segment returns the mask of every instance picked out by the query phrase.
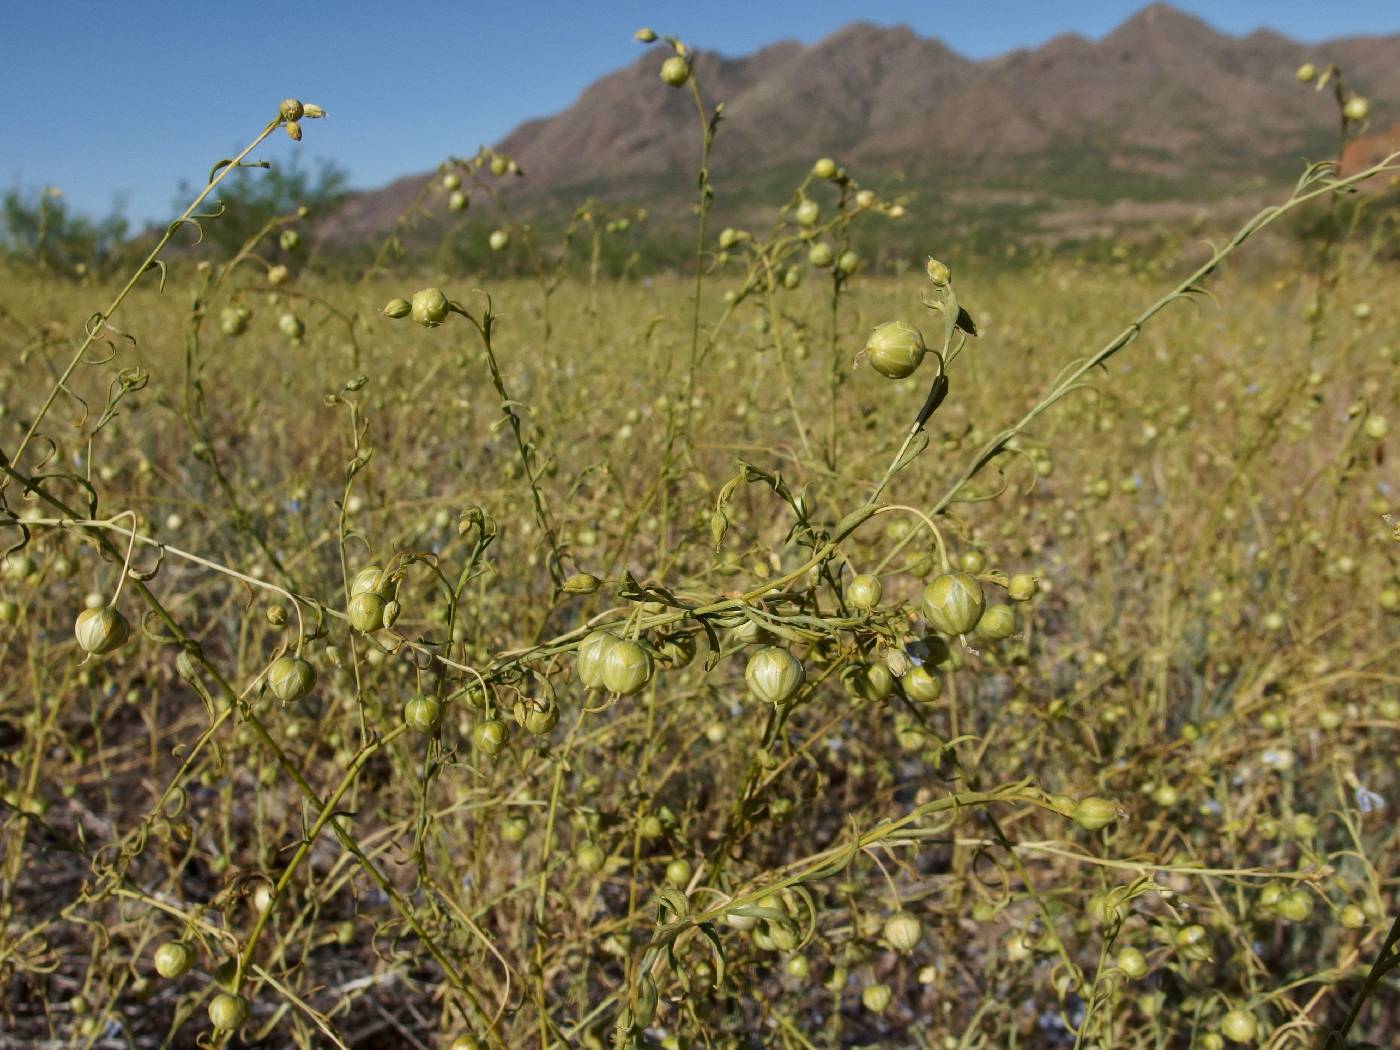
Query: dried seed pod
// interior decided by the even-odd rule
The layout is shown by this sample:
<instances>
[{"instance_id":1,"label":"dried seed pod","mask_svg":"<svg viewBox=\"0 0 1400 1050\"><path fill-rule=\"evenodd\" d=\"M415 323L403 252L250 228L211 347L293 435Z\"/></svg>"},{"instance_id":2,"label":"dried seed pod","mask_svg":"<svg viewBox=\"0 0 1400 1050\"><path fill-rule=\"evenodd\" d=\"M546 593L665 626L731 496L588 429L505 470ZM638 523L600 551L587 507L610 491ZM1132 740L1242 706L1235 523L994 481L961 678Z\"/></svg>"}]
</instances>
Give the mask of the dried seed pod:
<instances>
[{"instance_id":1,"label":"dried seed pod","mask_svg":"<svg viewBox=\"0 0 1400 1050\"><path fill-rule=\"evenodd\" d=\"M962 635L971 632L977 625L985 609L985 598L980 583L971 575L961 572L941 574L930 582L923 593L922 608L925 616L936 629L950 635Z\"/></svg>"},{"instance_id":2,"label":"dried seed pod","mask_svg":"<svg viewBox=\"0 0 1400 1050\"><path fill-rule=\"evenodd\" d=\"M279 114L282 120L289 122L299 121L305 115L305 108L302 102L293 98L282 100L279 109Z\"/></svg>"},{"instance_id":3,"label":"dried seed pod","mask_svg":"<svg viewBox=\"0 0 1400 1050\"><path fill-rule=\"evenodd\" d=\"M760 700L777 705L789 702L801 688L805 678L805 671L801 662L784 649L774 646L759 648L749 659L745 671L745 678L751 692Z\"/></svg>"}]
</instances>

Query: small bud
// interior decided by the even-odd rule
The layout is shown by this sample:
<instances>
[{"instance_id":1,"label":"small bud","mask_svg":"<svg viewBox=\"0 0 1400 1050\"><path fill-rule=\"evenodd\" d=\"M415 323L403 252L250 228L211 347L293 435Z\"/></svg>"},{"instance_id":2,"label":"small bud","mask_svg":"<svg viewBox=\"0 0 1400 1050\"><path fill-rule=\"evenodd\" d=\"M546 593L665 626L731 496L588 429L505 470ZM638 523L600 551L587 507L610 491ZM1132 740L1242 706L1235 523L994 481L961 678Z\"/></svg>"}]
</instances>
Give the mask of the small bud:
<instances>
[{"instance_id":1,"label":"small bud","mask_svg":"<svg viewBox=\"0 0 1400 1050\"><path fill-rule=\"evenodd\" d=\"M837 173L837 167L835 161L828 157L824 157L817 160L814 164L812 170L813 177L829 180L834 178Z\"/></svg>"},{"instance_id":2,"label":"small bud","mask_svg":"<svg viewBox=\"0 0 1400 1050\"><path fill-rule=\"evenodd\" d=\"M1009 606L1003 605L994 605L987 608L978 622L976 630L988 640L998 641L1010 638L1015 632L1016 626L1014 614Z\"/></svg>"},{"instance_id":3,"label":"small bud","mask_svg":"<svg viewBox=\"0 0 1400 1050\"><path fill-rule=\"evenodd\" d=\"M1008 586L1008 595L1013 601L1022 602L1028 601L1035 596L1039 588L1038 581L1035 576L1027 574L1017 574L1011 577Z\"/></svg>"},{"instance_id":4,"label":"small bud","mask_svg":"<svg viewBox=\"0 0 1400 1050\"><path fill-rule=\"evenodd\" d=\"M283 251L290 252L297 250L300 245L300 233L295 230L289 229L282 231L279 237L279 245Z\"/></svg>"},{"instance_id":5,"label":"small bud","mask_svg":"<svg viewBox=\"0 0 1400 1050\"><path fill-rule=\"evenodd\" d=\"M299 121L305 113L305 107L301 101L289 98L282 101L279 110L281 119L290 123Z\"/></svg>"},{"instance_id":6,"label":"small bud","mask_svg":"<svg viewBox=\"0 0 1400 1050\"><path fill-rule=\"evenodd\" d=\"M455 191L459 189L461 184L461 178L459 173L452 171L444 175L441 182L443 189L449 192Z\"/></svg>"},{"instance_id":7,"label":"small bud","mask_svg":"<svg viewBox=\"0 0 1400 1050\"><path fill-rule=\"evenodd\" d=\"M270 267L267 274L269 283L275 286L278 286L285 283L290 277L290 270L284 265L278 264Z\"/></svg>"},{"instance_id":8,"label":"small bud","mask_svg":"<svg viewBox=\"0 0 1400 1050\"><path fill-rule=\"evenodd\" d=\"M400 298L393 298L387 302L382 311L385 316L390 318L397 319L405 317L409 315L412 309L411 305L407 300Z\"/></svg>"},{"instance_id":9,"label":"small bud","mask_svg":"<svg viewBox=\"0 0 1400 1050\"><path fill-rule=\"evenodd\" d=\"M606 855L602 849L592 842L585 842L576 850L574 859L580 870L587 874L595 874L602 870L606 862Z\"/></svg>"},{"instance_id":10,"label":"small bud","mask_svg":"<svg viewBox=\"0 0 1400 1050\"><path fill-rule=\"evenodd\" d=\"M642 27L635 31L633 38L639 42L648 44L657 41L657 35L654 30L648 27Z\"/></svg>"},{"instance_id":11,"label":"small bud","mask_svg":"<svg viewBox=\"0 0 1400 1050\"><path fill-rule=\"evenodd\" d=\"M305 324L293 313L288 312L281 315L278 321L279 328L286 337L294 342L300 341L305 334Z\"/></svg>"},{"instance_id":12,"label":"small bud","mask_svg":"<svg viewBox=\"0 0 1400 1050\"><path fill-rule=\"evenodd\" d=\"M288 621L288 615L286 609L280 605L270 605L266 611L266 617L267 621L271 626L278 627L285 626Z\"/></svg>"},{"instance_id":13,"label":"small bud","mask_svg":"<svg viewBox=\"0 0 1400 1050\"><path fill-rule=\"evenodd\" d=\"M1117 804L1110 800L1094 796L1089 796L1079 801L1069 815L1080 826L1090 831L1102 829L1117 819L1119 810Z\"/></svg>"},{"instance_id":14,"label":"small bud","mask_svg":"<svg viewBox=\"0 0 1400 1050\"><path fill-rule=\"evenodd\" d=\"M1310 83L1315 80L1317 73L1315 65L1310 62L1304 62L1297 70L1295 75L1298 81L1305 84Z\"/></svg>"},{"instance_id":15,"label":"small bud","mask_svg":"<svg viewBox=\"0 0 1400 1050\"><path fill-rule=\"evenodd\" d=\"M590 594L597 591L601 583L597 577L587 573L577 573L566 578L561 585L561 591L570 594Z\"/></svg>"},{"instance_id":16,"label":"small bud","mask_svg":"<svg viewBox=\"0 0 1400 1050\"><path fill-rule=\"evenodd\" d=\"M304 106L304 116L309 119L319 119L326 117L326 111L318 105L307 102Z\"/></svg>"},{"instance_id":17,"label":"small bud","mask_svg":"<svg viewBox=\"0 0 1400 1050\"><path fill-rule=\"evenodd\" d=\"M458 212L466 209L469 205L469 197L467 193L463 191L458 190L452 192L449 197L448 204L449 210L453 212Z\"/></svg>"},{"instance_id":18,"label":"small bud","mask_svg":"<svg viewBox=\"0 0 1400 1050\"><path fill-rule=\"evenodd\" d=\"M822 241L812 245L808 254L809 263L814 267L822 269L832 266L835 260L834 250L829 243Z\"/></svg>"},{"instance_id":19,"label":"small bud","mask_svg":"<svg viewBox=\"0 0 1400 1050\"><path fill-rule=\"evenodd\" d=\"M930 257L926 266L927 275L935 287L945 287L951 282L951 271L947 265Z\"/></svg>"},{"instance_id":20,"label":"small bud","mask_svg":"<svg viewBox=\"0 0 1400 1050\"><path fill-rule=\"evenodd\" d=\"M288 122L284 125L287 135L294 141L301 141L302 137L302 131L298 122Z\"/></svg>"},{"instance_id":21,"label":"small bud","mask_svg":"<svg viewBox=\"0 0 1400 1050\"><path fill-rule=\"evenodd\" d=\"M501 229L497 229L492 232L489 237L489 246L492 251L503 251L509 246L510 240L510 236L508 232Z\"/></svg>"}]
</instances>

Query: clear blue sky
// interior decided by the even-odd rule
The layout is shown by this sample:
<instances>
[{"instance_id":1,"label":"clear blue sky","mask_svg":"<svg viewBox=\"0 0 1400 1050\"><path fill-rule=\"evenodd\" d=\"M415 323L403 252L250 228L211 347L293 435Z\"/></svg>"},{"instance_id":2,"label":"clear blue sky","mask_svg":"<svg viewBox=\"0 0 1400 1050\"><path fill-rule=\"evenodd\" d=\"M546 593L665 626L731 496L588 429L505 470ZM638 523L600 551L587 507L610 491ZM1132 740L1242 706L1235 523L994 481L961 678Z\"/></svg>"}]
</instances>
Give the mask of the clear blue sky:
<instances>
[{"instance_id":1,"label":"clear blue sky","mask_svg":"<svg viewBox=\"0 0 1400 1050\"><path fill-rule=\"evenodd\" d=\"M971 57L988 57L1068 30L1099 38L1143 5L1137 0L956 0L804 0L694 0L686 3L583 0L507 0L503 2L249 2L194 0L12 0L4 5L0 67L0 189L54 184L81 211L104 213L119 201L135 220L167 217L180 180L200 181L212 162L248 140L288 94L315 102L329 110L330 119L309 124L299 148L282 138L263 155L275 162L297 147L307 159L329 156L348 169L355 186L375 186L403 174L431 169L442 157L497 140L521 120L566 107L589 82L637 57L631 31L645 24L701 47L738 55L780 38L814 41L856 18L888 24L905 23ZM1177 4L1225 31L1243 34L1263 24L1310 43L1344 35L1400 32L1400 0L1238 0L1206 3L1184 0Z\"/></svg>"}]
</instances>

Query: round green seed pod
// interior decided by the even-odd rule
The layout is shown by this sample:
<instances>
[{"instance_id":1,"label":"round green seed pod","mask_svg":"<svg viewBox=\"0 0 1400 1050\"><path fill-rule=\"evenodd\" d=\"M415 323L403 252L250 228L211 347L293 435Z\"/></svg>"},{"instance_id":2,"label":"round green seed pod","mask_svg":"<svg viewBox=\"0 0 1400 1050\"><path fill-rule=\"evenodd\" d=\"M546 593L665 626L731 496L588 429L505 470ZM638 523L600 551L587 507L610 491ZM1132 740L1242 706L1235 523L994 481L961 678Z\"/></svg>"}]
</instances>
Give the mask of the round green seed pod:
<instances>
[{"instance_id":1,"label":"round green seed pod","mask_svg":"<svg viewBox=\"0 0 1400 1050\"><path fill-rule=\"evenodd\" d=\"M449 193L458 190L461 185L461 177L459 173L455 171L450 171L443 175L441 182L443 189Z\"/></svg>"},{"instance_id":2,"label":"round green seed pod","mask_svg":"<svg viewBox=\"0 0 1400 1050\"><path fill-rule=\"evenodd\" d=\"M1003 605L988 606L978 622L977 631L984 637L991 640L998 641L1010 638L1016 631L1015 617L1010 607Z\"/></svg>"},{"instance_id":3,"label":"round green seed pod","mask_svg":"<svg viewBox=\"0 0 1400 1050\"><path fill-rule=\"evenodd\" d=\"M515 711L516 722L527 732L535 736L541 736L547 734L557 725L559 717L558 704L548 697L540 697L527 699L517 704Z\"/></svg>"},{"instance_id":4,"label":"round green seed pod","mask_svg":"<svg viewBox=\"0 0 1400 1050\"><path fill-rule=\"evenodd\" d=\"M608 691L621 695L629 695L639 691L650 681L653 671L652 658L647 648L635 641L627 639L620 639L607 649L602 658L601 669L603 684Z\"/></svg>"},{"instance_id":5,"label":"round green seed pod","mask_svg":"<svg viewBox=\"0 0 1400 1050\"><path fill-rule=\"evenodd\" d=\"M784 970L787 975L797 980L804 980L810 975L810 963L805 956L798 954L790 957L784 965Z\"/></svg>"},{"instance_id":6,"label":"round green seed pod","mask_svg":"<svg viewBox=\"0 0 1400 1050\"><path fill-rule=\"evenodd\" d=\"M943 687L941 679L924 665L913 666L901 679L900 683L905 695L912 701L919 703L933 703L940 698Z\"/></svg>"},{"instance_id":7,"label":"round green seed pod","mask_svg":"<svg viewBox=\"0 0 1400 1050\"><path fill-rule=\"evenodd\" d=\"M1344 105L1344 114L1347 120L1354 122L1365 121L1369 114L1369 101L1363 96L1351 96Z\"/></svg>"},{"instance_id":8,"label":"round green seed pod","mask_svg":"<svg viewBox=\"0 0 1400 1050\"><path fill-rule=\"evenodd\" d=\"M874 329L865 346L865 353L875 371L888 378L899 379L912 375L923 359L926 349L922 335L918 329L902 321L892 321L881 324Z\"/></svg>"},{"instance_id":9,"label":"round green seed pod","mask_svg":"<svg viewBox=\"0 0 1400 1050\"><path fill-rule=\"evenodd\" d=\"M501 826L501 836L503 841L514 844L522 842L528 833L530 826L528 819L518 814L506 817Z\"/></svg>"},{"instance_id":10,"label":"round green seed pod","mask_svg":"<svg viewBox=\"0 0 1400 1050\"><path fill-rule=\"evenodd\" d=\"M683 889L688 885L693 874L693 868L689 861L683 858L676 858L669 862L665 870L665 881L674 888Z\"/></svg>"},{"instance_id":11,"label":"round green seed pod","mask_svg":"<svg viewBox=\"0 0 1400 1050\"><path fill-rule=\"evenodd\" d=\"M1299 82L1304 83L1310 83L1317 77L1317 71L1316 66L1310 62L1306 62L1298 67L1295 75Z\"/></svg>"},{"instance_id":12,"label":"round green seed pod","mask_svg":"<svg viewBox=\"0 0 1400 1050\"><path fill-rule=\"evenodd\" d=\"M676 634L665 637L659 644L656 656L659 663L670 669L680 669L690 665L696 654L697 643L695 634Z\"/></svg>"},{"instance_id":13,"label":"round green seed pod","mask_svg":"<svg viewBox=\"0 0 1400 1050\"><path fill-rule=\"evenodd\" d=\"M500 754L505 745L508 734L507 726L502 720L493 718L484 721L476 725L472 732L471 737L474 745L488 756L493 758Z\"/></svg>"},{"instance_id":14,"label":"round green seed pod","mask_svg":"<svg viewBox=\"0 0 1400 1050\"><path fill-rule=\"evenodd\" d=\"M1118 964L1118 968L1134 980L1147 975L1147 957L1131 945L1119 952L1115 960Z\"/></svg>"},{"instance_id":15,"label":"round green seed pod","mask_svg":"<svg viewBox=\"0 0 1400 1050\"><path fill-rule=\"evenodd\" d=\"M893 688L894 678L886 665L882 662L859 663L845 669L842 676L847 692L854 698L874 703L882 702L888 698Z\"/></svg>"},{"instance_id":16,"label":"round green seed pod","mask_svg":"<svg viewBox=\"0 0 1400 1050\"><path fill-rule=\"evenodd\" d=\"M959 566L963 571L974 575L981 572L986 568L987 560L985 553L977 548L969 548L961 553L958 559Z\"/></svg>"},{"instance_id":17,"label":"round green seed pod","mask_svg":"<svg viewBox=\"0 0 1400 1050\"><path fill-rule=\"evenodd\" d=\"M1016 574L1011 577L1008 584L1008 595L1013 601L1022 602L1031 600L1038 593L1039 583L1035 576L1028 574Z\"/></svg>"},{"instance_id":18,"label":"round green seed pod","mask_svg":"<svg viewBox=\"0 0 1400 1050\"><path fill-rule=\"evenodd\" d=\"M579 680L586 688L598 689L603 687L602 660L607 651L619 640L616 635L604 630L595 630L587 636L577 651L576 662L576 669Z\"/></svg>"},{"instance_id":19,"label":"round green seed pod","mask_svg":"<svg viewBox=\"0 0 1400 1050\"><path fill-rule=\"evenodd\" d=\"M849 276L854 273L859 266L860 262L860 257L858 253L853 250L847 250L838 257L836 264L836 268L841 274Z\"/></svg>"},{"instance_id":20,"label":"round green seed pod","mask_svg":"<svg viewBox=\"0 0 1400 1050\"><path fill-rule=\"evenodd\" d=\"M372 590L359 592L351 599L347 611L347 617L352 627L363 633L368 633L382 629L386 600L377 592Z\"/></svg>"},{"instance_id":21,"label":"round green seed pod","mask_svg":"<svg viewBox=\"0 0 1400 1050\"><path fill-rule=\"evenodd\" d=\"M294 313L284 313L279 317L278 324L280 330L289 340L298 341L305 335L305 325Z\"/></svg>"},{"instance_id":22,"label":"round green seed pod","mask_svg":"<svg viewBox=\"0 0 1400 1050\"><path fill-rule=\"evenodd\" d=\"M405 724L417 732L424 734L434 733L441 727L443 710L442 704L437 698L424 695L410 700L405 706L403 714Z\"/></svg>"},{"instance_id":23,"label":"round green seed pod","mask_svg":"<svg viewBox=\"0 0 1400 1050\"><path fill-rule=\"evenodd\" d=\"M606 854L600 847L591 842L584 842L576 851L574 856L575 862L581 871L587 874L595 874L604 868L606 861Z\"/></svg>"},{"instance_id":24,"label":"round green seed pod","mask_svg":"<svg viewBox=\"0 0 1400 1050\"><path fill-rule=\"evenodd\" d=\"M758 699L771 704L778 705L787 703L798 693L805 679L805 671L801 662L786 650L775 646L766 646L759 649L749 658L745 670L745 680L750 690Z\"/></svg>"},{"instance_id":25,"label":"round green seed pod","mask_svg":"<svg viewBox=\"0 0 1400 1050\"><path fill-rule=\"evenodd\" d=\"M311 664L298 656L283 656L276 660L268 670L267 679L268 685L275 697L285 703L293 702L308 694L314 686L316 679L315 671Z\"/></svg>"},{"instance_id":26,"label":"round green seed pod","mask_svg":"<svg viewBox=\"0 0 1400 1050\"><path fill-rule=\"evenodd\" d=\"M690 78L691 68L687 60L679 55L673 55L663 62L660 72L661 79L668 85L678 88L684 86Z\"/></svg>"},{"instance_id":27,"label":"round green seed pod","mask_svg":"<svg viewBox=\"0 0 1400 1050\"><path fill-rule=\"evenodd\" d=\"M866 611L873 609L878 605L882 596L882 585L880 580L877 576L870 574L859 574L852 579L846 590L846 599L851 606L859 610Z\"/></svg>"},{"instance_id":28,"label":"round green seed pod","mask_svg":"<svg viewBox=\"0 0 1400 1050\"><path fill-rule=\"evenodd\" d=\"M449 211L458 212L465 210L469 206L470 200L469 196L465 191L455 190L449 195L448 204Z\"/></svg>"},{"instance_id":29,"label":"round green seed pod","mask_svg":"<svg viewBox=\"0 0 1400 1050\"><path fill-rule=\"evenodd\" d=\"M190 970L195 962L195 951L188 943L176 940L164 943L156 950L154 958L154 968L161 977L168 979L178 978Z\"/></svg>"},{"instance_id":30,"label":"round green seed pod","mask_svg":"<svg viewBox=\"0 0 1400 1050\"><path fill-rule=\"evenodd\" d=\"M381 567L376 565L369 565L360 569L351 580L350 591L352 597L367 592L375 592L382 593L386 583L384 573Z\"/></svg>"},{"instance_id":31,"label":"round green seed pod","mask_svg":"<svg viewBox=\"0 0 1400 1050\"><path fill-rule=\"evenodd\" d=\"M897 911L884 922L883 933L886 941L897 951L905 953L913 950L922 938L922 925L917 917L906 911Z\"/></svg>"},{"instance_id":32,"label":"round green seed pod","mask_svg":"<svg viewBox=\"0 0 1400 1050\"><path fill-rule=\"evenodd\" d=\"M300 234L295 230L283 230L279 237L279 244L282 250L286 252L292 252L297 250L300 245Z\"/></svg>"},{"instance_id":33,"label":"round green seed pod","mask_svg":"<svg viewBox=\"0 0 1400 1050\"><path fill-rule=\"evenodd\" d=\"M1254 1042L1258 1034L1258 1024L1254 1015L1245 1010L1237 1008L1230 1011L1222 1018L1220 1028L1221 1034L1231 1042L1244 1043Z\"/></svg>"},{"instance_id":34,"label":"round green seed pod","mask_svg":"<svg viewBox=\"0 0 1400 1050\"><path fill-rule=\"evenodd\" d=\"M837 165L833 159L826 157L822 157L815 162L812 169L813 176L817 178L829 180L835 177L837 173Z\"/></svg>"},{"instance_id":35,"label":"round green seed pod","mask_svg":"<svg viewBox=\"0 0 1400 1050\"><path fill-rule=\"evenodd\" d=\"M130 626L119 610L110 606L94 609L84 609L76 618L74 632L78 644L87 654L100 655L109 653L125 644L130 636Z\"/></svg>"},{"instance_id":36,"label":"round green seed pod","mask_svg":"<svg viewBox=\"0 0 1400 1050\"><path fill-rule=\"evenodd\" d=\"M1118 819L1118 805L1110 800L1090 795L1079 801L1069 815L1078 824L1087 830L1098 830Z\"/></svg>"},{"instance_id":37,"label":"round green seed pod","mask_svg":"<svg viewBox=\"0 0 1400 1050\"><path fill-rule=\"evenodd\" d=\"M1277 902L1276 909L1279 916L1287 921L1296 923L1306 921L1313 913L1315 902L1311 894L1301 889L1294 889L1285 892Z\"/></svg>"},{"instance_id":38,"label":"round green seed pod","mask_svg":"<svg viewBox=\"0 0 1400 1050\"><path fill-rule=\"evenodd\" d=\"M0 601L0 623L11 624L15 623L18 619L20 610L18 604L12 600L8 599L4 599Z\"/></svg>"},{"instance_id":39,"label":"round green seed pod","mask_svg":"<svg viewBox=\"0 0 1400 1050\"><path fill-rule=\"evenodd\" d=\"M835 261L835 253L833 248L828 242L820 241L811 246L808 253L808 260L811 265L821 270L832 266Z\"/></svg>"},{"instance_id":40,"label":"round green seed pod","mask_svg":"<svg viewBox=\"0 0 1400 1050\"><path fill-rule=\"evenodd\" d=\"M804 200L799 203L794 212L794 217L801 226L815 226L820 219L820 208L816 201Z\"/></svg>"},{"instance_id":41,"label":"round green seed pod","mask_svg":"<svg viewBox=\"0 0 1400 1050\"><path fill-rule=\"evenodd\" d=\"M1346 904L1339 912L1338 919L1341 925L1345 928L1354 930L1363 928L1367 921L1366 914L1362 908L1354 904Z\"/></svg>"},{"instance_id":42,"label":"round green seed pod","mask_svg":"<svg viewBox=\"0 0 1400 1050\"><path fill-rule=\"evenodd\" d=\"M922 608L925 616L936 629L948 635L961 635L969 633L977 626L985 609L985 598L980 583L971 575L961 572L941 574L930 582L923 593Z\"/></svg>"},{"instance_id":43,"label":"round green seed pod","mask_svg":"<svg viewBox=\"0 0 1400 1050\"><path fill-rule=\"evenodd\" d=\"M875 983L865 987L862 993L861 1000L864 1007L873 1013L883 1013L888 1007L892 998L892 991L889 985L884 983Z\"/></svg>"},{"instance_id":44,"label":"round green seed pod","mask_svg":"<svg viewBox=\"0 0 1400 1050\"><path fill-rule=\"evenodd\" d=\"M437 327L446 320L450 312L448 300L438 288L425 288L414 293L411 304L411 316L413 321L424 327Z\"/></svg>"},{"instance_id":45,"label":"round green seed pod","mask_svg":"<svg viewBox=\"0 0 1400 1050\"><path fill-rule=\"evenodd\" d=\"M510 240L510 235L508 231L501 229L497 229L492 232L489 237L489 246L492 251L498 252L503 251L509 246Z\"/></svg>"},{"instance_id":46,"label":"round green seed pod","mask_svg":"<svg viewBox=\"0 0 1400 1050\"><path fill-rule=\"evenodd\" d=\"M219 1032L232 1032L247 1022L250 1015L249 1003L241 996L227 992L221 992L211 1000L208 1009L208 1016L215 1030Z\"/></svg>"}]
</instances>

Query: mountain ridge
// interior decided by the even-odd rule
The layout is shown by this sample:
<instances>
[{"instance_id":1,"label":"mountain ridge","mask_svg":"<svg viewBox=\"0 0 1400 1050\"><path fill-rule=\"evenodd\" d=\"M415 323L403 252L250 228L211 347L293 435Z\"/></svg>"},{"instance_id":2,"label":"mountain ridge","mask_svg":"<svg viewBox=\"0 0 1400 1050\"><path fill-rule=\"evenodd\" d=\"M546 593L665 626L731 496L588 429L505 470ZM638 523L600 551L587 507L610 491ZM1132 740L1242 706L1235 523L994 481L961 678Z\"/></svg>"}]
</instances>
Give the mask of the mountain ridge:
<instances>
[{"instance_id":1,"label":"mountain ridge","mask_svg":"<svg viewBox=\"0 0 1400 1050\"><path fill-rule=\"evenodd\" d=\"M1166 4L1150 4L1097 40L1070 33L986 59L966 58L935 37L923 37L907 26L855 21L811 44L780 40L741 57L696 50L694 63L706 103L726 103L711 162L722 192L735 190L745 175L809 164L818 156L833 155L863 181L877 174L937 195L941 184L960 179L957 189L1021 190L1044 197L1045 210L1066 194L1111 202L1134 194L1159 197L1179 182L1183 195L1238 196L1240 179L1274 183L1336 147L1337 112L1328 92L1317 93L1296 82L1295 71L1303 61L1339 63L1349 88L1371 98L1374 128L1385 127L1400 111L1400 35L1348 37L1309 46L1264 27L1236 37ZM656 76L667 49L658 44L630 64L599 77L557 114L524 121L495 146L518 161L527 178L510 181L510 198L525 205L578 192L617 200L692 193L698 149L697 115L688 92L667 89ZM333 219L335 238L386 230L431 173L421 173L353 196Z\"/></svg>"}]
</instances>

